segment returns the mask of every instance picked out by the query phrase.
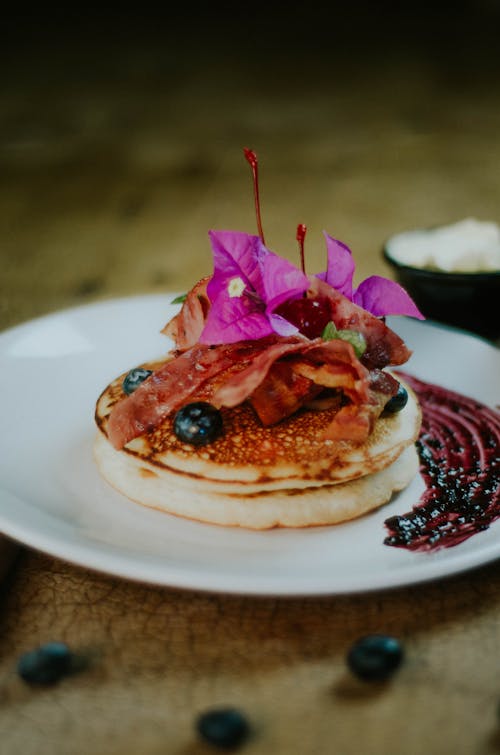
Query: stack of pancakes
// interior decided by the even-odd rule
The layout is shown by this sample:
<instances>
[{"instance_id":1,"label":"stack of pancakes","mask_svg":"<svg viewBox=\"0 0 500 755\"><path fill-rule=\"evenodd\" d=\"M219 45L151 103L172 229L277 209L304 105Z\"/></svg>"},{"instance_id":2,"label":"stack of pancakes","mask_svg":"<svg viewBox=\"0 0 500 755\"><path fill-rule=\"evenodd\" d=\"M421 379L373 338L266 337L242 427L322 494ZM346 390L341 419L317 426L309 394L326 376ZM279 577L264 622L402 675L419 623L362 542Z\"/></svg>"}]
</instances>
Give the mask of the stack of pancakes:
<instances>
[{"instance_id":1,"label":"stack of pancakes","mask_svg":"<svg viewBox=\"0 0 500 755\"><path fill-rule=\"evenodd\" d=\"M233 408L221 408L225 432L209 445L198 447L180 441L173 432L173 416L168 417L156 428L127 443L123 449L117 451L109 441L107 433L108 419L113 406L125 396L120 376L103 391L96 405L96 422L99 429L95 445L95 457L103 477L117 490L138 503L188 518L218 524L260 529L334 524L357 517L386 503L395 491L405 488L417 472L418 459L414 444L420 428L421 414L415 395L406 385L409 397L406 407L399 413L379 416L366 443L324 440L321 433L333 419L335 409L319 411L304 409L277 424L266 427L262 425L247 401Z\"/></svg>"}]
</instances>

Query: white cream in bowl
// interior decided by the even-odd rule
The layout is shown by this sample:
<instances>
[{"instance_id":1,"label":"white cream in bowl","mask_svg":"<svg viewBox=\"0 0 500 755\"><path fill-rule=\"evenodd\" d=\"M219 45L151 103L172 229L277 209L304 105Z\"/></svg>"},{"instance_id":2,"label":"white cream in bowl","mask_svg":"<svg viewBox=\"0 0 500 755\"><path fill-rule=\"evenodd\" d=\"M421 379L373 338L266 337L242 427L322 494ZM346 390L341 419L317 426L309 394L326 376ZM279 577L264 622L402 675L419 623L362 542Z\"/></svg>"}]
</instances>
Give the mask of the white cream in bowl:
<instances>
[{"instance_id":1,"label":"white cream in bowl","mask_svg":"<svg viewBox=\"0 0 500 755\"><path fill-rule=\"evenodd\" d=\"M438 270L446 272L466 272L470 273L500 271L500 226L492 222L485 222L470 218L454 224L433 229L409 231L394 236L386 243L386 252L395 262L412 267Z\"/></svg>"}]
</instances>

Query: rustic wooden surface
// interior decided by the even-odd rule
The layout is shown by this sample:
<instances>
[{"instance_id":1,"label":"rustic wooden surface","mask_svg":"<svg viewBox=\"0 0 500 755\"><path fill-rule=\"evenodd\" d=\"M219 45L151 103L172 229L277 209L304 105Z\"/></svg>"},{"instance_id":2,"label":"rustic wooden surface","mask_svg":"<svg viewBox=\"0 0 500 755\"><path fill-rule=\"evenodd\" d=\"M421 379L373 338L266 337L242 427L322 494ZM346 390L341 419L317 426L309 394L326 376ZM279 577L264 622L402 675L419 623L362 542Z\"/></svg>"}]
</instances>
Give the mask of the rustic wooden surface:
<instances>
[{"instance_id":1,"label":"rustic wooden surface","mask_svg":"<svg viewBox=\"0 0 500 755\"><path fill-rule=\"evenodd\" d=\"M291 15L284 29L278 15L239 22L230 17L178 16L174 19L96 18L35 19L28 25L14 16L3 28L2 99L0 117L0 323L3 328L60 308L98 299L147 292L182 291L210 268L207 228L255 230L249 173L240 153L243 145L254 147L261 157L263 215L270 246L294 259L296 223L308 224L307 255L311 270L323 266L323 228L353 247L360 275L389 274L378 254L384 239L398 230L458 220L468 215L500 220L500 92L496 42L489 30L499 27L497 5L479 2L480 15L468 15L468 3L458 3L459 20L434 10L432 19L396 18L371 31L377 17L323 17L319 11ZM0 630L0 751L8 755L113 755L200 754L215 751L198 741L192 722L198 712L218 704L236 705L249 716L253 732L243 753L375 755L486 754L499 751L500 564L494 563L473 572L431 584L364 595L307 599L265 599L206 594L141 585L79 568L22 548L2 584ZM353 640L371 631L392 633L405 643L406 662L389 684L368 685L355 681L346 669L345 655ZM62 640L89 658L89 668L50 688L30 689L15 674L19 654L49 640Z\"/></svg>"}]
</instances>

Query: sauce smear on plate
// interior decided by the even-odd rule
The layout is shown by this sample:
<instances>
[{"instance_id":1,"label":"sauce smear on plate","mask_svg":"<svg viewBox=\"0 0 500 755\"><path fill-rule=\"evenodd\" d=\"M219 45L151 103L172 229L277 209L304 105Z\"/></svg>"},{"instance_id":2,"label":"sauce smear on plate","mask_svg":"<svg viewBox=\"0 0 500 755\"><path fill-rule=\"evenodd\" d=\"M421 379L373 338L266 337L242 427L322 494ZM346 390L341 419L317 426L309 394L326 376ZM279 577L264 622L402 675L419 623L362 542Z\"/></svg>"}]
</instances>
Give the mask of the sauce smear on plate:
<instances>
[{"instance_id":1,"label":"sauce smear on plate","mask_svg":"<svg viewBox=\"0 0 500 755\"><path fill-rule=\"evenodd\" d=\"M476 400L423 381L404 373L398 373L415 391L421 404L423 415L422 425L417 445L420 461L420 472L426 485L426 490L411 512L385 520L389 534L383 542L388 545L416 551L428 551L457 545L473 535L488 528L493 521L500 517L500 414Z\"/></svg>"}]
</instances>

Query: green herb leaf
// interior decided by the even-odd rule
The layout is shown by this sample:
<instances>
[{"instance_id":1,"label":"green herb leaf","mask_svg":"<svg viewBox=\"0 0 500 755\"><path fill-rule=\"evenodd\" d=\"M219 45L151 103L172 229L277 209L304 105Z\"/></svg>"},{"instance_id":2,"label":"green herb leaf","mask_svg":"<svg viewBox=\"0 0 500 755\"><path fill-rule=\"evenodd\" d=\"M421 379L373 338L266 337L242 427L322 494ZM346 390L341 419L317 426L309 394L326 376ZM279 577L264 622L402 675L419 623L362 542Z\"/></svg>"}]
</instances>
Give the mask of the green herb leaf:
<instances>
[{"instance_id":1,"label":"green herb leaf","mask_svg":"<svg viewBox=\"0 0 500 755\"><path fill-rule=\"evenodd\" d=\"M323 340L331 340L338 337L338 332L336 327L333 321L330 321L325 327L323 331L321 336Z\"/></svg>"},{"instance_id":2,"label":"green herb leaf","mask_svg":"<svg viewBox=\"0 0 500 755\"><path fill-rule=\"evenodd\" d=\"M185 302L187 298L187 293L185 294L180 295L170 302L172 304L181 304Z\"/></svg>"},{"instance_id":3,"label":"green herb leaf","mask_svg":"<svg viewBox=\"0 0 500 755\"><path fill-rule=\"evenodd\" d=\"M358 358L362 356L366 349L367 345L364 336L360 332L352 330L337 330L337 337L343 340L349 342L353 346L355 353Z\"/></svg>"},{"instance_id":4,"label":"green herb leaf","mask_svg":"<svg viewBox=\"0 0 500 755\"><path fill-rule=\"evenodd\" d=\"M344 340L352 345L356 355L358 358L362 356L366 349L366 342L364 337L359 331L343 329L338 330L332 321L328 323L324 329L321 337L327 341L335 339Z\"/></svg>"}]
</instances>

